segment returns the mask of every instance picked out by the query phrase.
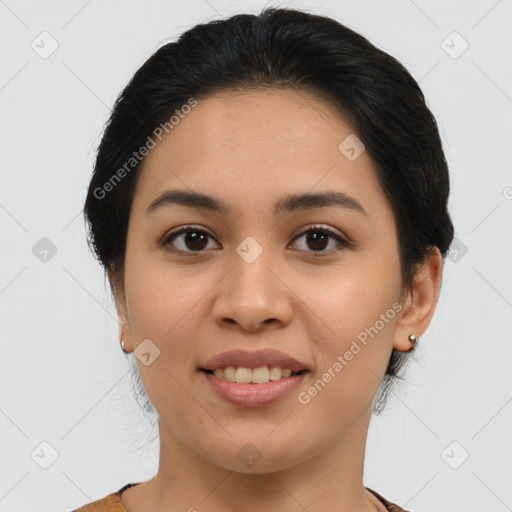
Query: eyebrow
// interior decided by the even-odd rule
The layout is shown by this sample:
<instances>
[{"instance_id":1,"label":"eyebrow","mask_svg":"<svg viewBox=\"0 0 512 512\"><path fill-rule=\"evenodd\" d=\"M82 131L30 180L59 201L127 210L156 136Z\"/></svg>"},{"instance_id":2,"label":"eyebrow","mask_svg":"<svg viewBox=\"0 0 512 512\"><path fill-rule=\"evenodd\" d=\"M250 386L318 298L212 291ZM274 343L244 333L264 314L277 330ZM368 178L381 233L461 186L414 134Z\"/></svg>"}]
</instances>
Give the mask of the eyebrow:
<instances>
[{"instance_id":1,"label":"eyebrow","mask_svg":"<svg viewBox=\"0 0 512 512\"><path fill-rule=\"evenodd\" d=\"M273 206L273 214L276 216L284 215L291 212L309 209L329 207L339 207L359 213L367 217L368 214L361 204L353 197L343 192L327 190L315 193L291 194L278 199ZM202 193L186 190L167 190L150 204L146 210L145 215L150 214L167 206L176 205L205 210L227 215L231 212L230 206L222 200Z\"/></svg>"}]
</instances>

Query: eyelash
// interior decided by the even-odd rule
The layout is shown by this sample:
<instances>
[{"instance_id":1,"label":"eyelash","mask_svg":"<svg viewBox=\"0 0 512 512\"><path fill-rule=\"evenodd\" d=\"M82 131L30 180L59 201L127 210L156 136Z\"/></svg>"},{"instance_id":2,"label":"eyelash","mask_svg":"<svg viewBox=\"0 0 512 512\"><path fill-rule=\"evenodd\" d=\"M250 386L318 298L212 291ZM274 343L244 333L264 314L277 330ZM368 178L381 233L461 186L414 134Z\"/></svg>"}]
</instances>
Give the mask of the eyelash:
<instances>
[{"instance_id":1,"label":"eyelash","mask_svg":"<svg viewBox=\"0 0 512 512\"><path fill-rule=\"evenodd\" d=\"M320 226L314 225L316 226L309 227L296 235L293 240L294 241L303 235L312 232L321 232L326 234L331 238L335 239L344 249L349 248L353 245L352 244L330 229ZM198 226L189 226L170 233L169 233L160 244L163 247L171 246L171 242L180 235L192 232L198 232L207 235L212 238L214 237ZM330 256L343 249L333 249L326 251L304 251L312 253L313 257ZM205 252L204 250L196 251L184 251L172 248L172 252L184 253L192 255L197 255Z\"/></svg>"}]
</instances>

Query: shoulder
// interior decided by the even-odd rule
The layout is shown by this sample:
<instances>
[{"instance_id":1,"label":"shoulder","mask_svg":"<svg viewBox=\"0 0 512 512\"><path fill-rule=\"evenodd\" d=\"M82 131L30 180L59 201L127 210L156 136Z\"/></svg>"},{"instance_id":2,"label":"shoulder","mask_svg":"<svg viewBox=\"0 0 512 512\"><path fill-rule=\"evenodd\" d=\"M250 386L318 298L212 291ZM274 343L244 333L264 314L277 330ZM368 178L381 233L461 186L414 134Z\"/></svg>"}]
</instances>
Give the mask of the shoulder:
<instances>
[{"instance_id":1,"label":"shoulder","mask_svg":"<svg viewBox=\"0 0 512 512\"><path fill-rule=\"evenodd\" d=\"M121 501L120 495L116 492L109 495L101 499L85 505L71 512L125 512L126 510Z\"/></svg>"},{"instance_id":2,"label":"shoulder","mask_svg":"<svg viewBox=\"0 0 512 512\"><path fill-rule=\"evenodd\" d=\"M410 512L391 502L375 491L367 487L365 488L374 495L385 505L389 512Z\"/></svg>"},{"instance_id":3,"label":"shoulder","mask_svg":"<svg viewBox=\"0 0 512 512\"><path fill-rule=\"evenodd\" d=\"M126 508L125 508L121 499L121 495L124 490L133 485L134 484L127 484L117 491L108 495L101 499L87 504L79 508L72 511L73 512L127 512Z\"/></svg>"}]
</instances>

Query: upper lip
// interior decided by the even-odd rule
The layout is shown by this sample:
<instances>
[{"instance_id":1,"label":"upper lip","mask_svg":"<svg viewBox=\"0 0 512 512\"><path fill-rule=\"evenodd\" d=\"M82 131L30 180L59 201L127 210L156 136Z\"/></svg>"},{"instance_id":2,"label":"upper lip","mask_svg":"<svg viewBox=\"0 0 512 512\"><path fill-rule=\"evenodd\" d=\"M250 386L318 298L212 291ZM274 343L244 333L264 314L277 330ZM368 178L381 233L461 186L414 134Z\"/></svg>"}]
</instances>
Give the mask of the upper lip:
<instances>
[{"instance_id":1,"label":"upper lip","mask_svg":"<svg viewBox=\"0 0 512 512\"><path fill-rule=\"evenodd\" d=\"M266 349L254 351L250 351L237 349L221 353L207 360L202 368L206 370L213 370L229 366L238 367L243 367L253 369L262 366L277 366L283 369L289 369L296 372L303 370L308 370L307 365L284 353L273 349Z\"/></svg>"}]
</instances>

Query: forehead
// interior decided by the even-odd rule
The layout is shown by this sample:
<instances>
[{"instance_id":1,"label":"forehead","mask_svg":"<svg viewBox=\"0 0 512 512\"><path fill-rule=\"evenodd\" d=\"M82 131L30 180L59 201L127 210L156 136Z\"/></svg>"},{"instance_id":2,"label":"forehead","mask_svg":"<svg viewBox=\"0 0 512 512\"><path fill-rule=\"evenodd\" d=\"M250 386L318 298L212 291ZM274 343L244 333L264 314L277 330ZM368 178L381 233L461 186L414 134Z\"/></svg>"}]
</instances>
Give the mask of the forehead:
<instances>
[{"instance_id":1,"label":"forehead","mask_svg":"<svg viewBox=\"0 0 512 512\"><path fill-rule=\"evenodd\" d=\"M199 104L176 125L159 146L173 146L182 153L195 149L193 153L188 155L188 159L201 156L206 152L212 157L229 156L234 159L242 156L243 150L254 149L261 153L260 159L266 158L275 153L276 146L281 146L279 156L311 153L317 146L319 152L324 152L328 145L332 145L330 153L337 155L339 139L353 132L352 128L344 121L338 111L329 103L309 93L289 90L268 90L227 91L197 100Z\"/></svg>"},{"instance_id":2,"label":"forehead","mask_svg":"<svg viewBox=\"0 0 512 512\"><path fill-rule=\"evenodd\" d=\"M349 160L339 148L341 142L355 135L352 128L334 107L327 102L308 93L286 90L249 90L247 91L225 92L197 100L197 105L179 119L170 132L145 156L134 200L133 209L145 210L153 200L167 189L189 189L223 198L235 207L260 209L264 203L274 204L275 198L292 193L302 193L319 189L335 189L356 197L368 212L377 201L385 202L369 155L365 150L354 160Z\"/></svg>"}]
</instances>

